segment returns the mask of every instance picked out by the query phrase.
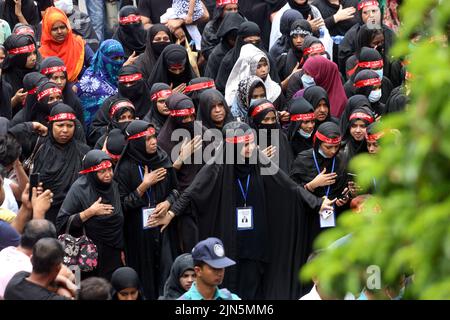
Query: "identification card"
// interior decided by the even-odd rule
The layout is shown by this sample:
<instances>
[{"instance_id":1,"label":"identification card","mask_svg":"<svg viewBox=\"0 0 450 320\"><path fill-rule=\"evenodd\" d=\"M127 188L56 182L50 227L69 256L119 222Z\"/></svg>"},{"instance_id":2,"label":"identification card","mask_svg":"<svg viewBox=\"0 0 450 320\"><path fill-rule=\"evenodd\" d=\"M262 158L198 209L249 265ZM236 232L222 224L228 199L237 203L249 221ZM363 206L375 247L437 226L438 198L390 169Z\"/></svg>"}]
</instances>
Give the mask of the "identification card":
<instances>
[{"instance_id":1,"label":"identification card","mask_svg":"<svg viewBox=\"0 0 450 320\"><path fill-rule=\"evenodd\" d=\"M251 207L240 207L236 209L237 215L237 229L240 230L249 230L253 229L253 208Z\"/></svg>"},{"instance_id":2,"label":"identification card","mask_svg":"<svg viewBox=\"0 0 450 320\"><path fill-rule=\"evenodd\" d=\"M148 221L150 217L153 213L155 211L155 207L146 207L142 208L142 215L143 229L149 229L153 227L148 226L149 221Z\"/></svg>"},{"instance_id":3,"label":"identification card","mask_svg":"<svg viewBox=\"0 0 450 320\"><path fill-rule=\"evenodd\" d=\"M324 210L319 213L320 215L320 227L323 228L331 227L335 227L335 219L334 210Z\"/></svg>"}]
</instances>

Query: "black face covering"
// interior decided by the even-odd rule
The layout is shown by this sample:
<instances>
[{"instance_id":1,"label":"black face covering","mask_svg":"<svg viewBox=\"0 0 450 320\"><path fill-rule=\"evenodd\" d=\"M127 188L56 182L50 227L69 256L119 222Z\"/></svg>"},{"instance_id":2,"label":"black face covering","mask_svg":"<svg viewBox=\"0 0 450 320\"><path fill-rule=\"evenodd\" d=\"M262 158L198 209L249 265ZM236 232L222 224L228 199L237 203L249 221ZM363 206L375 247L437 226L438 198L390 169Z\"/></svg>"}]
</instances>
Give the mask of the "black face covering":
<instances>
[{"instance_id":1,"label":"black face covering","mask_svg":"<svg viewBox=\"0 0 450 320\"><path fill-rule=\"evenodd\" d=\"M155 55L159 57L159 56L162 52L171 42L152 42L152 48Z\"/></svg>"}]
</instances>

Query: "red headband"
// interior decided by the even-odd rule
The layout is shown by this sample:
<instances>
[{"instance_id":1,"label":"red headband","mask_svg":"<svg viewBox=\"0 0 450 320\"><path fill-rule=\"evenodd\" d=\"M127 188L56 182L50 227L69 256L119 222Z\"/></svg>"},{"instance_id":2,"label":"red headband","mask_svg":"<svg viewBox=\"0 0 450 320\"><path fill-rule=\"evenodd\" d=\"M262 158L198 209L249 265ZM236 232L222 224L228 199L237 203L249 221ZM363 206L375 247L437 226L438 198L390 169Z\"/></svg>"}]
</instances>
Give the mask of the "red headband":
<instances>
[{"instance_id":1,"label":"red headband","mask_svg":"<svg viewBox=\"0 0 450 320\"><path fill-rule=\"evenodd\" d=\"M317 130L314 137L314 141L317 138L323 142L331 144L339 144L341 142L341 138L340 136L335 138L329 138L322 134L318 131Z\"/></svg>"},{"instance_id":2,"label":"red headband","mask_svg":"<svg viewBox=\"0 0 450 320\"><path fill-rule=\"evenodd\" d=\"M119 83L124 83L136 81L142 79L142 74L140 73L136 73L134 74L119 76L118 79Z\"/></svg>"},{"instance_id":3,"label":"red headband","mask_svg":"<svg viewBox=\"0 0 450 320\"><path fill-rule=\"evenodd\" d=\"M369 115L362 112L355 112L357 113L352 113L349 118L350 121L354 119L359 119L367 121L367 122L372 123L374 121L373 117Z\"/></svg>"},{"instance_id":4,"label":"red headband","mask_svg":"<svg viewBox=\"0 0 450 320\"><path fill-rule=\"evenodd\" d=\"M34 52L35 50L35 45L33 44L31 44L26 46L15 48L14 48L8 51L8 54L14 55L16 54L20 54Z\"/></svg>"},{"instance_id":5,"label":"red headband","mask_svg":"<svg viewBox=\"0 0 450 320\"><path fill-rule=\"evenodd\" d=\"M377 77L377 78L368 79L357 81L359 82L354 83L354 87L359 88L370 86L382 85L381 84L381 79Z\"/></svg>"},{"instance_id":6,"label":"red headband","mask_svg":"<svg viewBox=\"0 0 450 320\"><path fill-rule=\"evenodd\" d=\"M34 30L30 27L31 28L24 27L20 27L22 28L18 28L14 33L14 34L19 35L23 35L23 34L27 35L31 34L34 38L35 33Z\"/></svg>"},{"instance_id":7,"label":"red headband","mask_svg":"<svg viewBox=\"0 0 450 320\"><path fill-rule=\"evenodd\" d=\"M99 164L86 169L79 172L79 174L84 174L92 172L96 172L105 169L113 167L111 161L107 160L104 160Z\"/></svg>"},{"instance_id":8,"label":"red headband","mask_svg":"<svg viewBox=\"0 0 450 320\"><path fill-rule=\"evenodd\" d=\"M266 109L272 108L275 109L272 103L269 103L267 102L255 107L256 108L252 111L251 116L252 117L254 117L262 111Z\"/></svg>"},{"instance_id":9,"label":"red headband","mask_svg":"<svg viewBox=\"0 0 450 320\"><path fill-rule=\"evenodd\" d=\"M122 155L115 155L111 153L105 148L105 152L111 159L115 160L119 160L121 156Z\"/></svg>"},{"instance_id":10,"label":"red headband","mask_svg":"<svg viewBox=\"0 0 450 320\"><path fill-rule=\"evenodd\" d=\"M219 7L224 6L228 4L237 4L238 2L238 0L216 0L216 6Z\"/></svg>"},{"instance_id":11,"label":"red headband","mask_svg":"<svg viewBox=\"0 0 450 320\"><path fill-rule=\"evenodd\" d=\"M39 101L43 98L50 95L50 94L57 93L62 94L61 90L59 88L53 87L55 88L50 88L43 91L38 94L37 99Z\"/></svg>"},{"instance_id":12,"label":"red headband","mask_svg":"<svg viewBox=\"0 0 450 320\"><path fill-rule=\"evenodd\" d=\"M188 109L172 110L170 112L170 116L173 117L182 117L190 115L195 114L195 108L186 108Z\"/></svg>"},{"instance_id":13,"label":"red headband","mask_svg":"<svg viewBox=\"0 0 450 320\"><path fill-rule=\"evenodd\" d=\"M384 132L377 132L379 133L371 134L371 135L366 133L366 141L373 142L379 140L383 135L384 137Z\"/></svg>"},{"instance_id":14,"label":"red headband","mask_svg":"<svg viewBox=\"0 0 450 320\"><path fill-rule=\"evenodd\" d=\"M379 4L378 1L364 1L359 3L357 8L358 10L362 10L364 8L368 6L378 6L379 8Z\"/></svg>"},{"instance_id":15,"label":"red headband","mask_svg":"<svg viewBox=\"0 0 450 320\"><path fill-rule=\"evenodd\" d=\"M54 121L74 120L76 119L76 118L75 114L71 113L61 113L53 116L49 116L48 119L49 122Z\"/></svg>"},{"instance_id":16,"label":"red headband","mask_svg":"<svg viewBox=\"0 0 450 320\"><path fill-rule=\"evenodd\" d=\"M187 86L183 92L184 93L193 92L191 91L196 91L209 88L215 88L215 83L213 79L212 81L210 81L194 84Z\"/></svg>"},{"instance_id":17,"label":"red headband","mask_svg":"<svg viewBox=\"0 0 450 320\"><path fill-rule=\"evenodd\" d=\"M119 23L123 25L127 24L131 24L136 23L141 21L141 17L139 15L131 14L131 15L124 17L119 18Z\"/></svg>"},{"instance_id":18,"label":"red headband","mask_svg":"<svg viewBox=\"0 0 450 320\"><path fill-rule=\"evenodd\" d=\"M299 114L291 115L290 121L310 121L315 119L315 114L313 113L308 113L304 114Z\"/></svg>"},{"instance_id":19,"label":"red headband","mask_svg":"<svg viewBox=\"0 0 450 320\"><path fill-rule=\"evenodd\" d=\"M113 105L110 109L110 117L111 117L121 108L123 108L128 107L133 109L134 111L135 107L129 102L127 101L123 101Z\"/></svg>"},{"instance_id":20,"label":"red headband","mask_svg":"<svg viewBox=\"0 0 450 320\"><path fill-rule=\"evenodd\" d=\"M321 53L325 52L325 49L323 45L322 44L318 47L314 47L316 48L311 47L305 48L303 52L304 55L310 55L312 53Z\"/></svg>"},{"instance_id":21,"label":"red headband","mask_svg":"<svg viewBox=\"0 0 450 320\"><path fill-rule=\"evenodd\" d=\"M153 101L158 99L160 98L164 98L164 99L168 97L172 94L172 90L168 89L164 90L162 90L155 93L151 96L151 100Z\"/></svg>"},{"instance_id":22,"label":"red headband","mask_svg":"<svg viewBox=\"0 0 450 320\"><path fill-rule=\"evenodd\" d=\"M131 136L126 139L128 140L132 140L140 138L146 136L150 136L155 135L156 132L154 128L152 127L148 127L146 130Z\"/></svg>"},{"instance_id":23,"label":"red headband","mask_svg":"<svg viewBox=\"0 0 450 320\"><path fill-rule=\"evenodd\" d=\"M45 68L41 70L41 74L45 75L50 74L52 74L58 72L66 72L66 70L67 70L65 66L53 66L55 67L51 67Z\"/></svg>"},{"instance_id":24,"label":"red headband","mask_svg":"<svg viewBox=\"0 0 450 320\"><path fill-rule=\"evenodd\" d=\"M239 143L249 143L254 141L254 137L253 133L250 134L242 136L228 137L224 140L228 143L238 144Z\"/></svg>"},{"instance_id":25,"label":"red headband","mask_svg":"<svg viewBox=\"0 0 450 320\"><path fill-rule=\"evenodd\" d=\"M374 61L358 62L358 66L362 68L374 69L378 69L382 68L384 64L383 61L384 60L376 60L378 61Z\"/></svg>"},{"instance_id":26,"label":"red headband","mask_svg":"<svg viewBox=\"0 0 450 320\"><path fill-rule=\"evenodd\" d=\"M32 89L27 92L27 94L31 95L36 93L37 89L37 87L36 87Z\"/></svg>"}]
</instances>

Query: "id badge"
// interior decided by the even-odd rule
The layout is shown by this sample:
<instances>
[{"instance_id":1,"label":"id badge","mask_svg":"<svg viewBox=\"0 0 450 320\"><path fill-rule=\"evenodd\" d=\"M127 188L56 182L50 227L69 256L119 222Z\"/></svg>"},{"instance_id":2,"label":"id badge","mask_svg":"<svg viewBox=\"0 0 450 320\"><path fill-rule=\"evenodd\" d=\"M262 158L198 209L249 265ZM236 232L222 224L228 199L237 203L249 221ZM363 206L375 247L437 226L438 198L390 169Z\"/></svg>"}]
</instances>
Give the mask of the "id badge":
<instances>
[{"instance_id":1,"label":"id badge","mask_svg":"<svg viewBox=\"0 0 450 320\"><path fill-rule=\"evenodd\" d=\"M335 227L335 219L334 210L323 210L319 212L320 218L320 227L323 228L331 227Z\"/></svg>"},{"instance_id":2,"label":"id badge","mask_svg":"<svg viewBox=\"0 0 450 320\"><path fill-rule=\"evenodd\" d=\"M144 230L152 228L153 227L147 226L148 222L148 220L155 210L155 207L146 207L142 208L142 225Z\"/></svg>"},{"instance_id":3,"label":"id badge","mask_svg":"<svg viewBox=\"0 0 450 320\"><path fill-rule=\"evenodd\" d=\"M253 208L251 207L238 207L237 209L236 207L237 219L237 229L240 230L249 230L253 229Z\"/></svg>"}]
</instances>

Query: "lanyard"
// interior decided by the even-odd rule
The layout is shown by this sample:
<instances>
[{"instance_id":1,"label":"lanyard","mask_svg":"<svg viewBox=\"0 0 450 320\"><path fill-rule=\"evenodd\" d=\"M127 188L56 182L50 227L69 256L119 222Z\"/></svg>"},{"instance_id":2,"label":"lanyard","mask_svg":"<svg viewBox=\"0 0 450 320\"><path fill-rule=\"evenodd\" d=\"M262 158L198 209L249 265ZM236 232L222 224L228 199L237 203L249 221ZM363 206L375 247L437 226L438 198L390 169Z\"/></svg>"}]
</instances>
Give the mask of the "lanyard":
<instances>
[{"instance_id":1,"label":"lanyard","mask_svg":"<svg viewBox=\"0 0 450 320\"><path fill-rule=\"evenodd\" d=\"M318 174L322 173L321 172L320 168L317 161L315 152L313 149L313 156L315 164ZM330 173L333 173L334 171L335 165L335 161L336 157L333 157L332 168ZM328 199L328 197L330 190L331 185L329 185L326 192L326 196Z\"/></svg>"},{"instance_id":2,"label":"lanyard","mask_svg":"<svg viewBox=\"0 0 450 320\"><path fill-rule=\"evenodd\" d=\"M149 204L149 208L151 205L151 187L149 187L146 192L148 198ZM140 175L143 182L143 180L144 179L141 166L138 166Z\"/></svg>"},{"instance_id":3,"label":"lanyard","mask_svg":"<svg viewBox=\"0 0 450 320\"><path fill-rule=\"evenodd\" d=\"M245 193L241 182L239 178L237 180L238 183L244 200L244 207L246 207L246 204L249 188L250 174L248 174L247 179L246 185L246 189Z\"/></svg>"}]
</instances>

